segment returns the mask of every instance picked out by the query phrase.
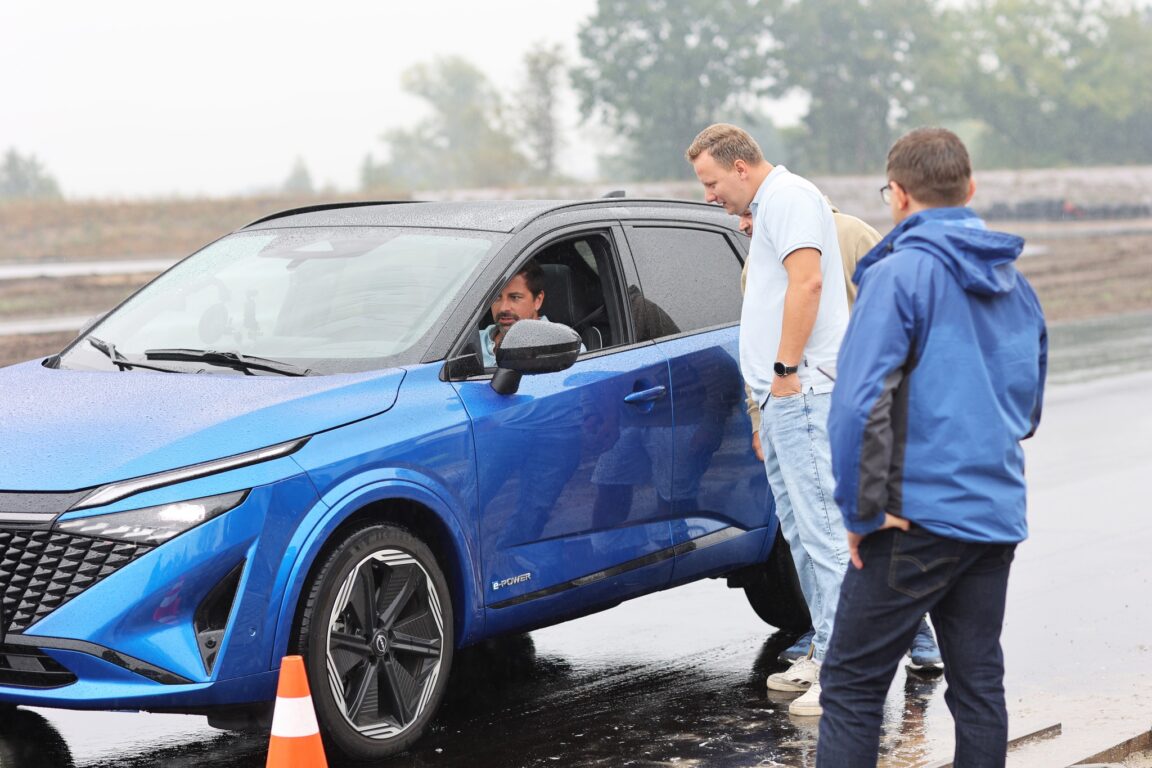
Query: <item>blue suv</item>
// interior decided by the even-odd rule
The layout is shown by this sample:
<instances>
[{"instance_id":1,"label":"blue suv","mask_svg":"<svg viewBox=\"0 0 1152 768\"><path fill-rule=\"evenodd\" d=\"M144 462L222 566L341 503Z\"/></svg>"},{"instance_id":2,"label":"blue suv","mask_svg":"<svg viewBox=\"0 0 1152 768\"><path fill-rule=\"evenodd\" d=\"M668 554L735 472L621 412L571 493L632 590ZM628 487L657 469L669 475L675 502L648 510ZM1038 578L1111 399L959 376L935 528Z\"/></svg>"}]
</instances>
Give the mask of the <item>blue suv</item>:
<instances>
[{"instance_id":1,"label":"blue suv","mask_svg":"<svg viewBox=\"0 0 1152 768\"><path fill-rule=\"evenodd\" d=\"M580 202L356 203L295 209L255 221L183 260L85 329L61 354L0 369L0 704L199 713L226 729L267 720L283 655L302 654L326 744L354 759L373 759L405 749L426 729L442 698L456 649L499 634L527 631L614 606L626 599L707 577L727 577L767 623L793 632L808 627L808 616L751 441L737 359L740 275L747 242L721 210L698 203L618 198ZM544 274L543 319L519 321L503 336L494 367L485 368L481 339L495 297L531 258Z\"/></svg>"}]
</instances>

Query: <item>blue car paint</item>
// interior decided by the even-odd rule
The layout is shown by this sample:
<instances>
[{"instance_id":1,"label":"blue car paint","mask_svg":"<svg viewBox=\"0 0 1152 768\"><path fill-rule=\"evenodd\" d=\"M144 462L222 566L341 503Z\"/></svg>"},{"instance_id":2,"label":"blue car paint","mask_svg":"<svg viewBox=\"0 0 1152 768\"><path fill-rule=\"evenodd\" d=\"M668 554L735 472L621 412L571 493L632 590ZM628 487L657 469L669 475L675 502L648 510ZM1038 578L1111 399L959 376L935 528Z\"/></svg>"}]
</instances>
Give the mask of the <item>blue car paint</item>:
<instances>
[{"instance_id":1,"label":"blue car paint","mask_svg":"<svg viewBox=\"0 0 1152 768\"><path fill-rule=\"evenodd\" d=\"M635 407L624 403L624 397L638 387L668 383L667 361L651 344L614 354L585 358L566 371L525 377L515 395L500 396L484 381L456 383L474 427L479 488L479 520L486 604L497 604L593 573L612 565L671 547L669 520L658 508L659 491L649 476L630 477L633 502L627 516L599 526L593 517L598 487L594 481L598 466L611 456L612 440L586 431L594 418L612 413L620 420L619 433L636 419L659 422L661 415L637 415ZM671 572L670 561L645 573L621 576L617 600L666 583ZM518 611L489 610L488 621L494 630L507 631L519 627ZM567 595L573 610L583 610L581 593ZM548 616L550 602L533 607ZM533 625L542 617L530 616Z\"/></svg>"},{"instance_id":2,"label":"blue car paint","mask_svg":"<svg viewBox=\"0 0 1152 768\"><path fill-rule=\"evenodd\" d=\"M192 616L201 599L235 566L244 562L263 525L263 514L222 515L185 534L171 546L160 546L105 578L100 584L77 595L30 628L25 634L50 637L80 637L107 648L113 648L190 680L207 680L192 628ZM227 541L221 548L212 545Z\"/></svg>"},{"instance_id":3,"label":"blue car paint","mask_svg":"<svg viewBox=\"0 0 1152 768\"><path fill-rule=\"evenodd\" d=\"M283 615L286 620L294 612L304 577L332 532L359 510L373 503L401 499L419 504L440 521L459 565L458 644L467 644L481 637L483 625L482 602L478 589L479 553L475 522L476 478L470 424L453 387L439 380L440 365L426 365L409 368L398 407L384 414L315 436L292 458L309 474L321 496L322 505L300 525L288 549L297 555L282 568L276 583L284 586ZM287 648L289 627L285 624L277 628L277 649Z\"/></svg>"},{"instance_id":4,"label":"blue car paint","mask_svg":"<svg viewBox=\"0 0 1152 768\"><path fill-rule=\"evenodd\" d=\"M31 636L79 637L161 667L192 680L208 680L191 629L191 615L208 592L236 565L245 564L239 595L213 676L220 677L264 671L272 667L272 634L264 629L275 625L277 605L269 603L275 588L271 578L286 552L287 536L316 499L311 484L287 458L276 462L293 473L271 484L256 486L240 506L181 535L127 565L59 607L24 633ZM252 477L256 466L237 471Z\"/></svg>"},{"instance_id":5,"label":"blue car paint","mask_svg":"<svg viewBox=\"0 0 1152 768\"><path fill-rule=\"evenodd\" d=\"M717 409L700 383L716 376L732 383L734 330L728 329L582 358L569 370L524 378L516 395L498 396L486 381L442 382L438 363L370 374L296 379L52 371L30 363L0 371L5 391L40 389L41 399L74 404L86 434L102 440L64 439L34 461L18 454L34 433L58 433L71 419L28 396L9 400L0 412L6 433L18 436L3 451L5 489L71 489L184 466L311 434L308 444L288 457L140 493L104 507L66 515L77 518L252 488L243 504L159 547L68 602L24 633L31 636L82 637L186 678L188 683L165 686L87 654L57 648L46 651L83 678L70 686L51 690L0 689L0 700L71 707L192 708L271 699L275 692L275 665L290 643L291 623L306 576L336 528L370 504L401 499L418 504L437 518L458 564L457 644L464 645L501 632L541 626L675 583L763 559L776 528L770 505L747 480L757 475L741 400L730 392ZM203 668L189 619L203 596L239 562L245 567L216 665L210 675ZM629 430L654 433L622 454L638 463L614 470L632 496L624 517L605 523L591 518L597 470ZM517 507L523 461L550 457L565 471L555 505ZM684 456L676 460L672 427L693 427L705 405L720 428L718 444L703 467ZM676 498L676 472L701 473L697 499ZM727 530L732 536L649 563L643 559ZM199 405L184 434L167 410ZM631 403L628 394L661 388L668 396ZM639 563L623 572L606 572L623 561ZM652 474L653 461L673 469Z\"/></svg>"},{"instance_id":6,"label":"blue car paint","mask_svg":"<svg viewBox=\"0 0 1152 768\"><path fill-rule=\"evenodd\" d=\"M137 494L102 507L68 514L61 519L79 519L253 487L243 505L180 536L131 563L70 600L24 632L32 637L82 637L194 681L253 677L244 700L266 699L274 694L275 677L266 676L286 650L302 580L329 534L348 516L374 501L405 499L421 504L443 520L462 563L470 563L464 583L479 584L472 553L478 551L474 530L465 530L455 510L471 511L474 520L475 476L469 424L454 389L438 380L439 365L417 366L404 408L394 416L380 407L394 404L403 372L369 376L360 373L355 387L328 387L343 403L335 403L329 418L341 420L370 415L320 432L296 455ZM207 592L238 563L247 564L213 676L205 673L191 628L191 614ZM184 686L159 685L100 661L106 701L157 708L192 702ZM43 703L80 701L98 706L101 696L75 684L58 692L24 692L16 700ZM482 597L464 591L459 640L462 644L481 635ZM34 377L73 376L75 372L20 366ZM252 378L220 377L215 381L240 389L253 384ZM280 419L295 424L306 423L280 406ZM60 660L77 656L73 652L50 649L47 653ZM242 444L218 448L224 456L250 447ZM132 376L84 373L80 375L125 380ZM303 408L319 416L324 412L305 401ZM5 471L5 484L12 488L15 473ZM183 376L169 379L187 382L199 377ZM433 426L433 412L441 416L439 428ZM328 498L320 500L316 488L324 488ZM151 465L153 473L174 467ZM102 618L94 628L91 617ZM136 437L145 427L136 424Z\"/></svg>"},{"instance_id":7,"label":"blue car paint","mask_svg":"<svg viewBox=\"0 0 1152 768\"><path fill-rule=\"evenodd\" d=\"M738 362L738 329L733 327L661 341L657 346L669 358L675 403L676 449L672 468L680 491L675 506L673 542L683 550L676 560L672 582L678 584L730 570L732 562L757 562L767 557L768 549L775 536L774 504L760 463L755 457L750 446L751 426L745 407ZM709 541L708 546L684 547L689 541Z\"/></svg>"},{"instance_id":8,"label":"blue car paint","mask_svg":"<svg viewBox=\"0 0 1152 768\"><path fill-rule=\"evenodd\" d=\"M120 666L90 654L65 650L53 650L49 653L77 675L78 681L65 687L52 689L26 689L6 688L3 693L6 701L19 705L98 710L162 710L191 711L235 704L265 701L275 697L279 669L245 677L207 682L168 685L150 680Z\"/></svg>"},{"instance_id":9,"label":"blue car paint","mask_svg":"<svg viewBox=\"0 0 1152 768\"><path fill-rule=\"evenodd\" d=\"M142 371L127 374L49 369L33 362L0 369L0 428L5 439L0 442L0 465L4 490L54 491L80 489L246 452L345 424L388 410L394 404L404 372L396 369L365 373L295 378L222 375L179 375Z\"/></svg>"}]
</instances>

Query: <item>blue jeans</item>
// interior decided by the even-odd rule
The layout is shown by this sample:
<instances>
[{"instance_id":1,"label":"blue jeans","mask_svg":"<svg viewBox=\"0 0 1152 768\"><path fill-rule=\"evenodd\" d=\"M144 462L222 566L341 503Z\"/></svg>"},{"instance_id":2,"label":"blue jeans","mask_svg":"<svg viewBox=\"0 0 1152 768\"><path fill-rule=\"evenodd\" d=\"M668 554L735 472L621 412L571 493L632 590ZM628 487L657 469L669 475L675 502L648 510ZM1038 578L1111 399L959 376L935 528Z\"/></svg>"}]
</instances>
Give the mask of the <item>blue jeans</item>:
<instances>
[{"instance_id":1,"label":"blue jeans","mask_svg":"<svg viewBox=\"0 0 1152 768\"><path fill-rule=\"evenodd\" d=\"M773 494L783 534L789 545L801 587L811 614L814 631L814 659L823 660L831 636L842 579L848 562L846 535L841 515L833 497L834 488L827 425L831 394L802 394L781 398L770 397L761 411L760 436L768 482Z\"/></svg>"},{"instance_id":2,"label":"blue jeans","mask_svg":"<svg viewBox=\"0 0 1152 768\"><path fill-rule=\"evenodd\" d=\"M866 536L859 547L864 569L849 568L843 582L835 631L821 673L821 703L823 710L818 741L817 766L848 768L876 765L884 702L891 680L925 612L930 613L942 655L947 685L945 700L955 720L954 768L986 768L1004 766L1007 746L1007 716L1003 684L1004 665L1000 641L1009 572L1016 544L981 544L942 538L914 526L909 532L887 529Z\"/></svg>"}]
</instances>

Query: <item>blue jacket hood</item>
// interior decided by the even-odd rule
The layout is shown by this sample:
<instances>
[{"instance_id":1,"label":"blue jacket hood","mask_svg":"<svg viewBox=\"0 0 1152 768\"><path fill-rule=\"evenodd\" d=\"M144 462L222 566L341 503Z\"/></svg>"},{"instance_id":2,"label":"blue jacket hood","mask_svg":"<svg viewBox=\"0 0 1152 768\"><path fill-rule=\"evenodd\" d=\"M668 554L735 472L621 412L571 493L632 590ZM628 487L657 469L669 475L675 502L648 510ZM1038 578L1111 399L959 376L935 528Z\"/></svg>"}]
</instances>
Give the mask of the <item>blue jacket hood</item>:
<instances>
[{"instance_id":1,"label":"blue jacket hood","mask_svg":"<svg viewBox=\"0 0 1152 768\"><path fill-rule=\"evenodd\" d=\"M858 263L852 280L858 284L865 270L896 249L913 249L929 254L944 264L966 292L986 296L1009 293L1015 288L1019 272L1012 266L1023 250L1024 240L1016 235L989 230L970 208L935 208L916 213L899 224Z\"/></svg>"},{"instance_id":2,"label":"blue jacket hood","mask_svg":"<svg viewBox=\"0 0 1152 768\"><path fill-rule=\"evenodd\" d=\"M33 362L0 369L0 491L71 491L145 475L250 451L346 424L392 408L405 372L395 369L365 373L308 377L248 376L54 370Z\"/></svg>"}]
</instances>

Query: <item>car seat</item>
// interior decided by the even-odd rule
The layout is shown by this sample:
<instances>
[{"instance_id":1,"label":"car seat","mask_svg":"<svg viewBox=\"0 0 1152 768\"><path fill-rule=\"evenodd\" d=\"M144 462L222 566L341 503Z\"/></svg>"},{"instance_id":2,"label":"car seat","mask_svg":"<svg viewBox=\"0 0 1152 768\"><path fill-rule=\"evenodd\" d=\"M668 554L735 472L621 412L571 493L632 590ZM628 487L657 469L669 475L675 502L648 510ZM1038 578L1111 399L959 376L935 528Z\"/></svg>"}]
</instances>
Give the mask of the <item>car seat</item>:
<instances>
[{"instance_id":1,"label":"car seat","mask_svg":"<svg viewBox=\"0 0 1152 768\"><path fill-rule=\"evenodd\" d=\"M573 327L579 334L586 350L590 351L599 349L603 347L602 335L599 329L590 325L583 328L575 328L576 324L587 317L588 310L580 305L572 286L571 268L563 264L542 264L545 298L540 312L551 321Z\"/></svg>"}]
</instances>

